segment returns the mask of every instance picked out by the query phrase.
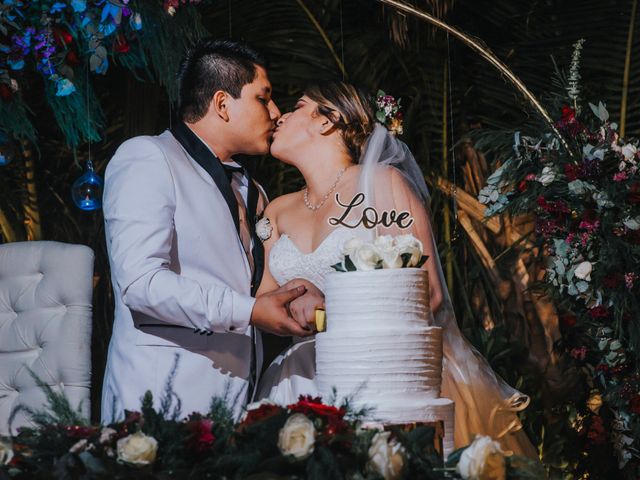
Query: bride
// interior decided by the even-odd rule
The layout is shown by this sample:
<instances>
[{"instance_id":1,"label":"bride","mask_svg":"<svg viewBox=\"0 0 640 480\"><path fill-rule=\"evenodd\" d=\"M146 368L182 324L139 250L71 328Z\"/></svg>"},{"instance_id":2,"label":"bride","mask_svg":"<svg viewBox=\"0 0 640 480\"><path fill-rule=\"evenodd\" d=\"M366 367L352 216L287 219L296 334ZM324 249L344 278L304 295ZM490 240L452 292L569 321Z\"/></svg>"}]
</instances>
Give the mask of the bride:
<instances>
[{"instance_id":1,"label":"bride","mask_svg":"<svg viewBox=\"0 0 640 480\"><path fill-rule=\"evenodd\" d=\"M376 113L366 94L351 85L340 81L309 87L296 104L294 110L282 116L273 137L271 152L274 157L297 168L305 179L306 187L300 191L278 197L268 205L258 230L265 246L265 271L258 295L268 292L296 278L306 279L322 293L326 276L334 270L331 266L341 261L343 244L355 236L370 238L377 235L412 234L420 240L429 259L424 266L428 270L432 324L443 327L444 349L442 395L455 401L455 448L469 444L476 433L498 438L505 449L536 458L535 450L522 430L516 412L528 406L529 398L509 386L496 375L486 361L464 338L459 330L444 281L432 232L428 206L429 196L422 174L408 148L376 120ZM292 346L274 360L260 380L257 399L266 398L279 404L295 403L300 395L319 395L315 380L315 342L313 337L294 338ZM377 224L367 207L382 211L410 212L412 221L410 227ZM294 314L299 305L292 303L290 308ZM315 307L323 307L321 299ZM364 199L355 196L364 192Z\"/></svg>"}]
</instances>

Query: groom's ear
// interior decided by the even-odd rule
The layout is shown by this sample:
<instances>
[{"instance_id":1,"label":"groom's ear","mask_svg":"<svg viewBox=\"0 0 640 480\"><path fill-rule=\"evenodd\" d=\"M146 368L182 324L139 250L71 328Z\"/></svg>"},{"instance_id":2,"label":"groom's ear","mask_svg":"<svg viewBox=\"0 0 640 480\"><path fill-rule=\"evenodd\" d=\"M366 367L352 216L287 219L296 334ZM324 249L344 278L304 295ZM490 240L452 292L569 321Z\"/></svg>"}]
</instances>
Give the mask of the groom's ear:
<instances>
[{"instance_id":1,"label":"groom's ear","mask_svg":"<svg viewBox=\"0 0 640 480\"><path fill-rule=\"evenodd\" d=\"M228 102L229 98L227 93L221 90L217 90L214 94L211 101L210 106L211 113L213 113L226 122L229 120L228 106Z\"/></svg>"}]
</instances>

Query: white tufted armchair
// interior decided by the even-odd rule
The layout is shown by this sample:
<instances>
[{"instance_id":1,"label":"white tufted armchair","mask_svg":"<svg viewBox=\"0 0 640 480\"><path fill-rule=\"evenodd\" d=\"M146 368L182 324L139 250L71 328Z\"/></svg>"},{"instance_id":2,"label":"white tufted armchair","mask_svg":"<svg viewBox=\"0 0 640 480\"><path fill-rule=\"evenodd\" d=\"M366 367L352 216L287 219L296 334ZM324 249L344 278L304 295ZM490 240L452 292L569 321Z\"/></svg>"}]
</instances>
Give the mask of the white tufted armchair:
<instances>
[{"instance_id":1,"label":"white tufted armchair","mask_svg":"<svg viewBox=\"0 0 640 480\"><path fill-rule=\"evenodd\" d=\"M38 408L45 404L45 396L28 371L28 367L43 381L58 391L63 391L74 407L81 405L83 414L89 417L90 401L92 305L93 251L85 246L44 241L11 243L0 245L0 436L9 432L8 418L17 404ZM12 431L22 425L29 425L29 419L19 413L12 424Z\"/></svg>"}]
</instances>

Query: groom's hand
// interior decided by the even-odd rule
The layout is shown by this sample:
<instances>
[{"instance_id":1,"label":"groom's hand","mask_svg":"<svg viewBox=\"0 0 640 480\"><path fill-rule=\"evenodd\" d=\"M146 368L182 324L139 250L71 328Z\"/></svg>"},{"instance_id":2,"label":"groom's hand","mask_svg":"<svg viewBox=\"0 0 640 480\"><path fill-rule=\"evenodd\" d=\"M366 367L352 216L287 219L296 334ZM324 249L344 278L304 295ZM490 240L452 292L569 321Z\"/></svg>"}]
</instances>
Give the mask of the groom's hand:
<instances>
[{"instance_id":1,"label":"groom's hand","mask_svg":"<svg viewBox=\"0 0 640 480\"><path fill-rule=\"evenodd\" d=\"M314 332L309 329L305 329L289 315L288 306L292 301L305 294L306 288L302 286L291 288L286 285L279 289L261 296L257 298L253 309L250 322L252 325L270 333L282 336L297 336L302 337L310 335Z\"/></svg>"}]
</instances>

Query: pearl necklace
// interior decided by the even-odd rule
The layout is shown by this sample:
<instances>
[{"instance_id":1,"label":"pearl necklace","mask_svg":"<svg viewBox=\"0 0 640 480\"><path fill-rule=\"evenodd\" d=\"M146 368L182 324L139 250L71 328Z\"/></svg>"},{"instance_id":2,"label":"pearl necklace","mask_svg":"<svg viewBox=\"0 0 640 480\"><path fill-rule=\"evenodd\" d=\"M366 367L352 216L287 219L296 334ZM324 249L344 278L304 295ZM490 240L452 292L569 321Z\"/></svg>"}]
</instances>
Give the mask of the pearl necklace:
<instances>
[{"instance_id":1,"label":"pearl necklace","mask_svg":"<svg viewBox=\"0 0 640 480\"><path fill-rule=\"evenodd\" d=\"M350 166L345 167L339 172L335 181L329 190L324 196L321 201L321 202L316 205L312 205L309 200L308 195L308 187L305 186L304 191L303 197L305 206L311 211L315 211L319 209L323 206L337 186L342 176L345 172Z\"/></svg>"}]
</instances>

